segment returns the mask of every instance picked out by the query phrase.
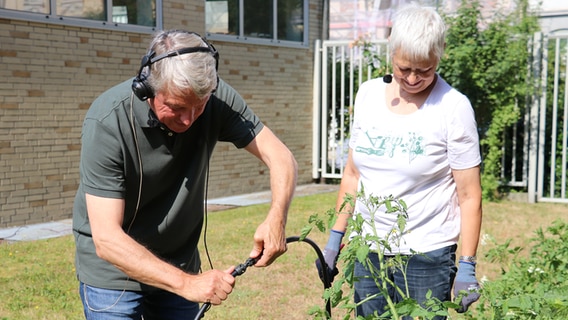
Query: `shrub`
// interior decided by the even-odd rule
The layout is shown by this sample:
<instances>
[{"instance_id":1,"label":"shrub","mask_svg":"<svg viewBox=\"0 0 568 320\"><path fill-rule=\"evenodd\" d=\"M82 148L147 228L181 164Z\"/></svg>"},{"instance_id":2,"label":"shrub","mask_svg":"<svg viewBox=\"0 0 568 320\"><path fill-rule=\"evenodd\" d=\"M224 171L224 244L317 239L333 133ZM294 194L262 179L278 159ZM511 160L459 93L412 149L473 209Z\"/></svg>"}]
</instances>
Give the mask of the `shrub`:
<instances>
[{"instance_id":1,"label":"shrub","mask_svg":"<svg viewBox=\"0 0 568 320\"><path fill-rule=\"evenodd\" d=\"M500 264L502 271L500 278L490 281L482 281L481 299L462 315L462 319L489 320L545 320L568 319L568 224L560 220L556 220L544 232L541 228L535 231L536 236L529 241L534 245L523 255L524 248L518 247L510 248L511 239L502 244L494 243L495 247L489 250L486 255L490 262ZM352 235L347 246L341 252L338 260L341 267L341 271L330 288L326 289L324 296L326 303L330 301L333 308L346 311L343 319L350 319L357 306L353 299L354 282L358 280L353 276L355 260L374 269L376 276L375 280L379 287L385 289L387 285L395 286L387 276L385 270L393 269L405 275L406 263L409 256L398 255L390 259L385 259L385 252L390 251L391 246L406 232L407 208L404 201L391 196L383 197L365 194L364 188L355 196L366 206L373 217L377 214L394 214L397 218L389 234L383 237L376 234L362 235L363 225L369 224L374 228L373 224L356 213L349 219L346 234ZM441 301L427 296L427 302L422 306L408 296L407 288L395 288L403 299L395 304L384 289L380 293L388 300L388 310L382 314L367 317L366 319L399 319L404 316L410 316L419 319L431 319L435 316L450 316L449 310L459 308L456 303L449 301ZM322 232L329 230L337 218L345 206L354 207L355 198L348 194L339 213L332 209L328 210L322 219L317 213L309 218L309 225L304 227L301 238L305 238L315 228ZM368 254L376 247L379 258L379 268L375 268L369 264ZM320 307L315 307L311 309L314 318L327 319L330 315ZM378 210L385 207L384 213Z\"/></svg>"},{"instance_id":2,"label":"shrub","mask_svg":"<svg viewBox=\"0 0 568 320\"><path fill-rule=\"evenodd\" d=\"M493 281L484 282L481 297L476 306L475 315L470 315L468 319L537 319L542 320L551 319L568 319L568 223L556 219L544 232L541 228L535 231L535 237L531 239L532 246L526 255L520 254L525 250L521 247L509 248L511 241L507 241L503 244L498 244L486 254L490 261L501 264L502 273L500 277Z\"/></svg>"},{"instance_id":3,"label":"shrub","mask_svg":"<svg viewBox=\"0 0 568 320\"><path fill-rule=\"evenodd\" d=\"M380 290L376 295L383 295L388 305L388 310L381 314L376 313L365 319L399 319L403 316L419 317L421 319L432 319L436 316L449 316L448 308L458 308L458 305L449 301L442 301L428 296L423 306L409 296L408 287L397 287L388 276L389 271L400 272L405 279L407 262L411 255L392 254L391 246L399 244L402 236L407 232L406 225L408 217L406 203L402 200L389 196L385 197L365 194L365 189L361 188L356 197L368 210L372 218L368 220L363 218L358 214L353 214L353 219L349 219L346 234L351 235L348 244L340 253L338 261L342 266L342 270L333 283L331 288L326 289L324 296L326 303L330 301L332 307L343 309L346 313L344 319L349 319L358 305L353 301L354 284L357 280L354 276L354 268L356 260L377 275L374 279ZM327 211L325 219L320 218L317 214L310 217L308 226L303 229L301 238L305 238L314 227L324 232L334 224L338 213L333 209ZM389 233L384 236L378 234L374 226L375 216L380 214L395 215L396 221L392 226ZM402 298L400 302L395 303L387 292L387 286L392 286ZM355 197L347 194L339 214L348 214L340 212L346 207L354 207ZM317 318L328 318L330 315L320 307L315 307L311 313ZM378 253L379 267L374 266L368 257L371 252ZM362 232L365 226L369 226L375 231L370 234ZM344 288L349 288L348 293L344 295ZM371 299L376 296L371 296L366 299ZM358 319L364 319L359 315ZM386 254L390 255L388 260Z\"/></svg>"}]
</instances>

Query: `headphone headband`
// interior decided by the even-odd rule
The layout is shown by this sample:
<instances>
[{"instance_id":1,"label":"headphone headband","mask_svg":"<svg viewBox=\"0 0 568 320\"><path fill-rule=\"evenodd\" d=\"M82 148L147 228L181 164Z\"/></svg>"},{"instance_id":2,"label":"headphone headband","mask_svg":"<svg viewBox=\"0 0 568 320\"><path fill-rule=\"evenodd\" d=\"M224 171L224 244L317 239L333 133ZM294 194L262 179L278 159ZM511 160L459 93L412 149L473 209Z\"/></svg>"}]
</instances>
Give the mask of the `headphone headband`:
<instances>
[{"instance_id":1,"label":"headphone headband","mask_svg":"<svg viewBox=\"0 0 568 320\"><path fill-rule=\"evenodd\" d=\"M213 45L197 34L191 33L200 37L207 46L206 48L202 46L181 48L181 49L171 51L155 56L156 52L151 51L143 57L141 63L139 71L132 84L132 90L139 99L143 101L154 96L153 90L147 82L148 75L143 73L144 68L148 67L157 62L166 58L192 53L201 52L212 54L215 59L216 64L215 67L218 71L219 54Z\"/></svg>"},{"instance_id":2,"label":"headphone headband","mask_svg":"<svg viewBox=\"0 0 568 320\"><path fill-rule=\"evenodd\" d=\"M155 52L151 52L150 54L143 57L141 65L141 68L148 67L157 62L163 59L175 56L186 54L199 52L210 53L214 56L217 61L218 57L218 52L213 46L209 44L209 47L189 47L164 53L154 58Z\"/></svg>"}]
</instances>

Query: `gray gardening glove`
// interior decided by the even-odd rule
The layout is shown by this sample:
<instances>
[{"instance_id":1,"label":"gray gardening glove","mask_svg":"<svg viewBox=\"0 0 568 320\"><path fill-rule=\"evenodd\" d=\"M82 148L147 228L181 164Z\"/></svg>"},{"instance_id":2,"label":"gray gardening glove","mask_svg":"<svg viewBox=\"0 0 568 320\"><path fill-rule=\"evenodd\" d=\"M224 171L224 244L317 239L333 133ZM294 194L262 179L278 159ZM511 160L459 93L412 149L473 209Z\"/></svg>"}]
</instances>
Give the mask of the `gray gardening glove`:
<instances>
[{"instance_id":1,"label":"gray gardening glove","mask_svg":"<svg viewBox=\"0 0 568 320\"><path fill-rule=\"evenodd\" d=\"M480 286L476 278L475 271L475 263L462 261L459 261L459 266L454 285L454 298L458 298L461 294L462 298L460 303L461 307L456 311L459 313L463 313L467 311L470 305L477 301L480 297Z\"/></svg>"},{"instance_id":2,"label":"gray gardening glove","mask_svg":"<svg viewBox=\"0 0 568 320\"><path fill-rule=\"evenodd\" d=\"M330 236L326 245L323 252L325 263L326 265L325 272L327 272L329 276L330 282L332 282L334 278L339 272L336 266L338 256L340 251L342 239L345 233L342 232L331 229ZM315 261L319 276L322 281L324 281L324 267L321 262L319 258Z\"/></svg>"}]
</instances>

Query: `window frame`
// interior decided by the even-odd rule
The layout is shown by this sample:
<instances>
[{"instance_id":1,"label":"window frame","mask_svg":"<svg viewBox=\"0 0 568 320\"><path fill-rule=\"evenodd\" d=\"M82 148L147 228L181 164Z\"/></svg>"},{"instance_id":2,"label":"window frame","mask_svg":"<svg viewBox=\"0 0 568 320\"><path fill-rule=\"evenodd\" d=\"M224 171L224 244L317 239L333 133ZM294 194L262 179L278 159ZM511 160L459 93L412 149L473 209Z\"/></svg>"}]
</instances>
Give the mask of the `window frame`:
<instances>
[{"instance_id":1,"label":"window frame","mask_svg":"<svg viewBox=\"0 0 568 320\"><path fill-rule=\"evenodd\" d=\"M37 22L52 24L71 26L91 28L95 29L114 30L130 32L146 33L150 34L163 28L163 15L162 4L163 0L155 0L156 4L156 26L152 27L130 24L116 23L112 21L112 10L107 10L106 17L106 21L86 19L74 17L68 17L51 14L36 13L0 8L0 18ZM56 0L49 0L50 12L56 12ZM112 0L104 0L107 8L112 8Z\"/></svg>"},{"instance_id":2,"label":"window frame","mask_svg":"<svg viewBox=\"0 0 568 320\"><path fill-rule=\"evenodd\" d=\"M273 15L274 19L273 28L273 38L271 39L250 37L248 36L244 36L244 18L243 1L247 0L239 0L239 35L229 35L217 33L211 33L205 30L206 37L210 40L214 40L226 42L234 42L238 43L286 47L305 48L309 48L309 4L310 0L303 0L303 18L304 22L303 27L303 41L282 40L278 39L278 23L277 19L278 13L278 8L277 4L278 0L272 0L274 10Z\"/></svg>"}]
</instances>

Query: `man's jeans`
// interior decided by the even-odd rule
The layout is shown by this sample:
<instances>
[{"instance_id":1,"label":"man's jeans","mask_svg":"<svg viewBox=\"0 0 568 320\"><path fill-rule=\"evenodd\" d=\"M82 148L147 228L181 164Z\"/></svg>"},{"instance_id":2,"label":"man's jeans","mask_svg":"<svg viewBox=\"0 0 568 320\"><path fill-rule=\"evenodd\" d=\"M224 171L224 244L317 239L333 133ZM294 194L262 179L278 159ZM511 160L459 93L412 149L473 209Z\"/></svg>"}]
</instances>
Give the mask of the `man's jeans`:
<instances>
[{"instance_id":1,"label":"man's jeans","mask_svg":"<svg viewBox=\"0 0 568 320\"><path fill-rule=\"evenodd\" d=\"M451 301L451 290L457 270L455 263L455 253L457 246L453 245L433 251L421 254L413 255L408 261L406 272L409 296L421 304L425 301L428 290L432 290L432 298L436 298L442 301ZM355 285L355 302L357 303L364 300L367 296L375 294L379 292L378 286L370 272L360 263L356 261L354 273L356 280ZM357 314L365 317L371 315L376 311L380 315L386 311L388 306L385 298L379 294L378 296L367 301L357 307ZM406 293L406 286L404 280L403 273L397 269L391 269L387 274L390 279L394 282L396 286ZM389 295L395 304L401 300L401 296L396 292L392 286L388 286ZM377 269L379 265L378 258L378 254L372 252L369 257ZM445 319L445 317L436 317L435 320ZM393 259L391 256L385 259Z\"/></svg>"},{"instance_id":2,"label":"man's jeans","mask_svg":"<svg viewBox=\"0 0 568 320\"><path fill-rule=\"evenodd\" d=\"M199 310L199 306L196 302L191 302L174 294L161 290L153 292L143 292L135 291L103 289L94 287L80 283L80 294L83 304L85 316L87 320L100 320L139 319L149 320L162 319L166 320L189 319L193 320L196 316Z\"/></svg>"}]
</instances>

